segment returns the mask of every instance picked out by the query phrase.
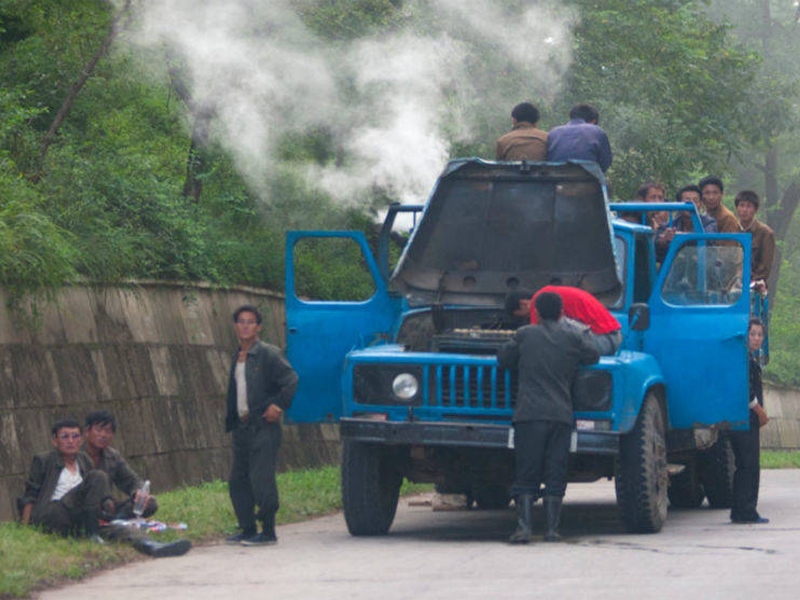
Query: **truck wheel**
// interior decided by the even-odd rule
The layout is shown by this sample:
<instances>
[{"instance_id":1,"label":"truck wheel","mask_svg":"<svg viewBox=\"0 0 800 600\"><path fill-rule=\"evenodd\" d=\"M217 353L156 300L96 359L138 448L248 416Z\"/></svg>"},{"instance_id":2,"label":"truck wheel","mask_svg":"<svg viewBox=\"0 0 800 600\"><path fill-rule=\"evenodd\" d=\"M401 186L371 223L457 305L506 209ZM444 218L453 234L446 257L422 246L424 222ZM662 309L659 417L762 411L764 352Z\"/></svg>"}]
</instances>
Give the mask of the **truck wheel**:
<instances>
[{"instance_id":1,"label":"truck wheel","mask_svg":"<svg viewBox=\"0 0 800 600\"><path fill-rule=\"evenodd\" d=\"M510 500L510 496L509 489L505 486L497 484L477 484L473 486L472 495L478 509L485 510L501 510L508 507Z\"/></svg>"},{"instance_id":2,"label":"truck wheel","mask_svg":"<svg viewBox=\"0 0 800 600\"><path fill-rule=\"evenodd\" d=\"M342 462L342 498L346 523L350 534L356 536L386 535L392 523L396 512L402 477L389 463L380 446L350 441L345 441Z\"/></svg>"},{"instance_id":3,"label":"truck wheel","mask_svg":"<svg viewBox=\"0 0 800 600\"><path fill-rule=\"evenodd\" d=\"M666 518L668 478L667 468L664 417L657 397L649 392L644 401L634 429L620 439L620 450L615 477L615 486L617 501L621 516L628 532L653 533L660 531Z\"/></svg>"},{"instance_id":4,"label":"truck wheel","mask_svg":"<svg viewBox=\"0 0 800 600\"><path fill-rule=\"evenodd\" d=\"M733 491L733 479L735 468L735 461L732 448L727 437L721 436L716 443L701 455L700 474L702 483L711 508L723 509L732 507Z\"/></svg>"},{"instance_id":5,"label":"truck wheel","mask_svg":"<svg viewBox=\"0 0 800 600\"><path fill-rule=\"evenodd\" d=\"M684 470L680 473L671 477L669 481L668 496L671 506L678 508L698 508L702 503L705 497L705 492L700 480L696 458L692 458L686 465Z\"/></svg>"}]
</instances>

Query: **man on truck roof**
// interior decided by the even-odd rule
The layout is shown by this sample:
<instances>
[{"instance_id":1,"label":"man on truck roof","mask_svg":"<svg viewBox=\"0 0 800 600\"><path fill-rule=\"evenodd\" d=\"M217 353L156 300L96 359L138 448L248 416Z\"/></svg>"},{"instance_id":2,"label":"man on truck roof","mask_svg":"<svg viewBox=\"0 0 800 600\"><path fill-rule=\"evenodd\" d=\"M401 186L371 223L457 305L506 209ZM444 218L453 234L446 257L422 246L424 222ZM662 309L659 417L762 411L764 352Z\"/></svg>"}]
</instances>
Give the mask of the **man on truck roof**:
<instances>
[{"instance_id":1,"label":"man on truck roof","mask_svg":"<svg viewBox=\"0 0 800 600\"><path fill-rule=\"evenodd\" d=\"M524 102L515 106L511 111L512 130L500 137L496 143L496 160L515 161L521 160L536 161L545 161L547 154L547 142L548 136L547 132L536 127L540 116L539 110L532 104L528 102Z\"/></svg>"},{"instance_id":2,"label":"man on truck roof","mask_svg":"<svg viewBox=\"0 0 800 600\"><path fill-rule=\"evenodd\" d=\"M570 121L563 125L553 128L548 135L547 156L547 161L560 162L572 159L587 160L597 162L604 172L610 167L613 157L609 141L603 129L598 125L599 119L599 114L596 108L589 104L582 103L574 105L569 113Z\"/></svg>"}]
</instances>

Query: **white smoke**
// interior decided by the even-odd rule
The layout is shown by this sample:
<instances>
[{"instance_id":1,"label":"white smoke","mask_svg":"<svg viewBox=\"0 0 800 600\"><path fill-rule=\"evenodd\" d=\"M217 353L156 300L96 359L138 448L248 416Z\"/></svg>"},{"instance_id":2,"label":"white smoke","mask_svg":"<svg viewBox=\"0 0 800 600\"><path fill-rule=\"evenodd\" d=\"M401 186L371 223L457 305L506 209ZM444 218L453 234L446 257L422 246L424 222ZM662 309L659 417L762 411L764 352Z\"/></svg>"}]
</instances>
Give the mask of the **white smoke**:
<instances>
[{"instance_id":1,"label":"white smoke","mask_svg":"<svg viewBox=\"0 0 800 600\"><path fill-rule=\"evenodd\" d=\"M164 48L182 60L194 103L212 111L216 141L228 150L255 191L267 195L265 183L276 166L279 141L288 134L322 130L331 134L344 155L335 166L308 165L306 176L341 202L358 198L366 190L380 187L404 202L423 200L448 157L452 140L470 140L475 135L471 115L478 109L506 117L514 103L534 96L551 100L570 61L570 33L574 14L544 2L533 2L525 10L510 8L504 0L415 0L404 2L406 27L393 34L335 43L321 39L305 26L290 0L143 0L136 43L146 48ZM526 75L523 81L508 81L497 65L507 63ZM503 94L501 90L526 90L524 96Z\"/></svg>"}]
</instances>

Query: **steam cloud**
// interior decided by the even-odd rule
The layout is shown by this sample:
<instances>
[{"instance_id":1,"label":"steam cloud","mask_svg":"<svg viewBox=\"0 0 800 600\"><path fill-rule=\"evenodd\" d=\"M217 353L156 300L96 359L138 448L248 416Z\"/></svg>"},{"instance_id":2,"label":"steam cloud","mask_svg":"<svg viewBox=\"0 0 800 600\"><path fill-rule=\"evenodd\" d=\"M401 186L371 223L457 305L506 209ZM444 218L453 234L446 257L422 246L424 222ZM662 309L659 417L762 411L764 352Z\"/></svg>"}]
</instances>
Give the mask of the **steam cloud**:
<instances>
[{"instance_id":1,"label":"steam cloud","mask_svg":"<svg viewBox=\"0 0 800 600\"><path fill-rule=\"evenodd\" d=\"M393 34L335 43L317 37L300 19L290 0L144 0L141 5L141 28L131 39L145 48L165 48L183 61L194 103L213 111L216 140L231 152L238 167L256 191L266 196L265 183L278 165L277 150L280 140L289 134L326 130L343 152L336 165L324 166L309 162L304 174L341 202L352 201L366 190L379 186L403 202L423 200L448 157L451 143L475 137L479 113L504 115L503 127L512 104L531 97L550 99L557 93L561 76L570 62L570 30L575 15L545 2L528 3L527 8L512 8L505 0L453 0L405 1L405 27Z\"/></svg>"}]
</instances>

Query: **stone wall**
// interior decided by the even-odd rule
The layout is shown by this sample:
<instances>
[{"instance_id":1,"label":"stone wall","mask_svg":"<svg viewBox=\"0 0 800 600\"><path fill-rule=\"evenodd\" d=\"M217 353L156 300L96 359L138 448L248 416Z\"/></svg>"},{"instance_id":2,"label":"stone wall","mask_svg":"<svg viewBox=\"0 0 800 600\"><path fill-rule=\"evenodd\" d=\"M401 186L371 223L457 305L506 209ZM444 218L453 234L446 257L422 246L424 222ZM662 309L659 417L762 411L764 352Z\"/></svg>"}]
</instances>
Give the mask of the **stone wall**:
<instances>
[{"instance_id":1,"label":"stone wall","mask_svg":"<svg viewBox=\"0 0 800 600\"><path fill-rule=\"evenodd\" d=\"M111 411L117 418L118 430L114 443L143 478L151 479L154 492L226 476L230 460L229 437L224 431L224 400L231 352L237 347L230 316L237 306L247 303L259 306L265 315L264 339L283 348L285 323L283 295L250 288L222 289L206 286L140 282L135 284L111 286L69 286L59 292L55 302L44 306L35 327L6 308L5 298L0 291L0 520L13 517L13 499L21 493L32 455L50 448L50 425L59 418L74 417L81 421L88 412L101 408ZM280 468L298 468L336 462L339 455L338 433L334 425L293 425L285 428Z\"/></svg>"},{"instance_id":2,"label":"stone wall","mask_svg":"<svg viewBox=\"0 0 800 600\"><path fill-rule=\"evenodd\" d=\"M765 396L764 400L765 408L770 418L770 422L760 431L761 448L777 450L800 450L800 390L769 385L765 385L764 392Z\"/></svg>"}]
</instances>

